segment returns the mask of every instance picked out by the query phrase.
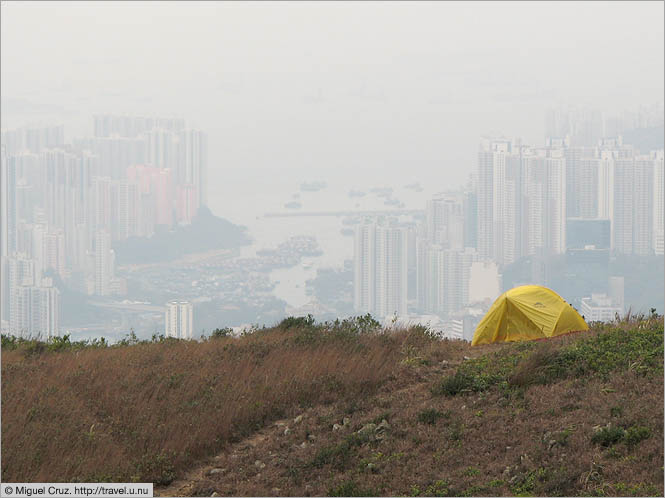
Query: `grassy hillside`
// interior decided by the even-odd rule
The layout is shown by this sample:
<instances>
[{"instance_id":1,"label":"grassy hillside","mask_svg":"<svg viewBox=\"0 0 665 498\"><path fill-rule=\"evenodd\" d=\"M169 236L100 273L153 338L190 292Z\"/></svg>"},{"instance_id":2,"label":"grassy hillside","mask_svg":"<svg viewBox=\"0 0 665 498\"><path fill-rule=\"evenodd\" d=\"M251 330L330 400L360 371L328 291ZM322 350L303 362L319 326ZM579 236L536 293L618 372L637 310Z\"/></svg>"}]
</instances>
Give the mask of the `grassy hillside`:
<instances>
[{"instance_id":1,"label":"grassy hillside","mask_svg":"<svg viewBox=\"0 0 665 498\"><path fill-rule=\"evenodd\" d=\"M482 495L663 495L663 317L628 318L619 324L594 326L592 331L539 342L472 347L461 341L439 341L422 328L387 333L368 317L319 325L307 319L287 319L275 328L257 330L239 339L219 335L203 343L161 340L115 346L58 341L48 344L2 339L2 480L7 481L151 481L160 495L412 495L417 496Z\"/></svg>"}]
</instances>

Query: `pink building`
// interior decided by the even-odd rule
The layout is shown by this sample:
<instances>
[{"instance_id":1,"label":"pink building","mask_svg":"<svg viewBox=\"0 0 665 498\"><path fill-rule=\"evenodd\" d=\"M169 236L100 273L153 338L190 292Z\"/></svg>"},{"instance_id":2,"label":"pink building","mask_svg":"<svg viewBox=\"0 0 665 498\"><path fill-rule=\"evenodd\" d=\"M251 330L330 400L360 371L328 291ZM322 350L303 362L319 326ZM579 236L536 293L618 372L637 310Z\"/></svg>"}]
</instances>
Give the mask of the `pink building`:
<instances>
[{"instance_id":1,"label":"pink building","mask_svg":"<svg viewBox=\"0 0 665 498\"><path fill-rule=\"evenodd\" d=\"M171 170L147 165L136 165L127 168L127 177L128 181L136 183L139 187L139 191L142 197L147 196L151 197L154 210L155 224L171 227L173 225L174 197L174 188Z\"/></svg>"}]
</instances>

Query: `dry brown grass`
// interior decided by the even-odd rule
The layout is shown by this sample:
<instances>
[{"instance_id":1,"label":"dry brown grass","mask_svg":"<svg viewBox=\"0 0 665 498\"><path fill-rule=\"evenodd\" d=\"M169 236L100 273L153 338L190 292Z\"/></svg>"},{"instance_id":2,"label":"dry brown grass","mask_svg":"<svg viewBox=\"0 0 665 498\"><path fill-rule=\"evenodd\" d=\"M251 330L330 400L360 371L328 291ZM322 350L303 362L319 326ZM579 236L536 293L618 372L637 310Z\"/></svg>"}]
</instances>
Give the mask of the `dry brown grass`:
<instances>
[{"instance_id":1,"label":"dry brown grass","mask_svg":"<svg viewBox=\"0 0 665 498\"><path fill-rule=\"evenodd\" d=\"M168 482L182 469L197 459L219 450L227 443L241 438L271 421L309 406L369 393L385 380L394 369L406 336L402 334L390 337L376 335L360 336L350 341L328 341L312 344L295 344L293 331L273 330L238 339L221 339L200 343L145 344L119 348L97 349L27 356L21 351L2 352L2 479L17 482L95 480Z\"/></svg>"},{"instance_id":2,"label":"dry brown grass","mask_svg":"<svg viewBox=\"0 0 665 498\"><path fill-rule=\"evenodd\" d=\"M587 334L577 334L535 344L497 344L474 348L460 341L436 341L417 331L332 337L325 341L299 328L266 330L240 339L221 339L200 343L170 343L28 356L19 350L2 352L2 478L15 481L140 480L162 483L155 488L160 495L308 496L313 495L446 495L481 496L515 495L608 496L663 495L663 426L662 317L598 326ZM648 429L649 437L632 446L623 441L608 447L593 443L594 427L609 425ZM484 389L449 395L436 395L432 388L461 369L492 381ZM585 365L580 374L547 370L548 365L571 367L570 349L603 361ZM384 439L359 441L356 431L385 418L391 426ZM333 424L341 424L346 416L350 419L343 429L332 431ZM495 373L504 377L502 382L491 380ZM609 373L602 370L610 362L614 365Z\"/></svg>"}]
</instances>

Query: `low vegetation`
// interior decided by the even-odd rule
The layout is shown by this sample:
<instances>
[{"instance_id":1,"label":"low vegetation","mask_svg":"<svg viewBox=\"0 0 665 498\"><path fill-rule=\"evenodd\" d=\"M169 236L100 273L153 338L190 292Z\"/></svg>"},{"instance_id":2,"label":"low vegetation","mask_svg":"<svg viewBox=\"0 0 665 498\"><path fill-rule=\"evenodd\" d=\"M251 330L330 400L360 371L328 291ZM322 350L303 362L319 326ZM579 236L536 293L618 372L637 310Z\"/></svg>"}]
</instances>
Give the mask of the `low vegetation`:
<instances>
[{"instance_id":1,"label":"low vegetation","mask_svg":"<svg viewBox=\"0 0 665 498\"><path fill-rule=\"evenodd\" d=\"M144 342L131 335L115 346L101 340L75 342L66 337L43 341L2 337L2 479L6 481L153 481L160 495L324 495L337 496L650 495L663 493L663 318L652 313L609 324L594 324L591 331L543 341L473 347L460 341L441 340L424 327L386 332L369 316L317 324L311 317L289 318L272 328L257 328L237 338L230 329L218 329L205 341L179 341L158 336Z\"/></svg>"}]
</instances>

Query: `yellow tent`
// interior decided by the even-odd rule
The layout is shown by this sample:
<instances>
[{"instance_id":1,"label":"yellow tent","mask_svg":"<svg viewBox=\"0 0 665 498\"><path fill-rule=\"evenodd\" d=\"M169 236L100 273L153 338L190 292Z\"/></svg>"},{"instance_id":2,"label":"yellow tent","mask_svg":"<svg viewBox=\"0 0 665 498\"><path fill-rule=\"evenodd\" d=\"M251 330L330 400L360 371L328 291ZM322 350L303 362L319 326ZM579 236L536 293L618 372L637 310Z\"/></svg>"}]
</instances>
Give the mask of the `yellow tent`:
<instances>
[{"instance_id":1,"label":"yellow tent","mask_svg":"<svg viewBox=\"0 0 665 498\"><path fill-rule=\"evenodd\" d=\"M500 296L495 302L476 328L471 345L476 345L497 342L524 341L552 337L573 331L588 330L588 326L583 319L571 305L567 303L555 292L545 287L534 285L526 285L511 289Z\"/></svg>"}]
</instances>

